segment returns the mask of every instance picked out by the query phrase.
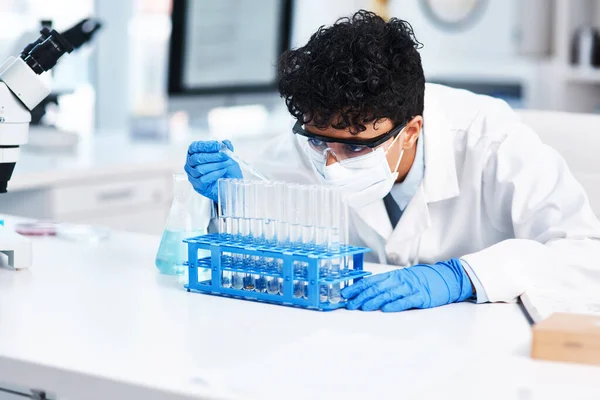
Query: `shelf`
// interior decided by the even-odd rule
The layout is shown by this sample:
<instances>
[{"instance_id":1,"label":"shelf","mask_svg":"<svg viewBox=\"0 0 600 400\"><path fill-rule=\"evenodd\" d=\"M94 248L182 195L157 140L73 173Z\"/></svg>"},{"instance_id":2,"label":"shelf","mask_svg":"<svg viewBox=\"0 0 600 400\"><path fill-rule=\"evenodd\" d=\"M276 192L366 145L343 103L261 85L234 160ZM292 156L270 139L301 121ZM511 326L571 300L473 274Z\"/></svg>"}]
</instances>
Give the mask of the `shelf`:
<instances>
[{"instance_id":1,"label":"shelf","mask_svg":"<svg viewBox=\"0 0 600 400\"><path fill-rule=\"evenodd\" d=\"M583 83L600 84L600 68L596 68L588 67L589 68L569 67L565 72L565 76L566 80L570 82Z\"/></svg>"}]
</instances>

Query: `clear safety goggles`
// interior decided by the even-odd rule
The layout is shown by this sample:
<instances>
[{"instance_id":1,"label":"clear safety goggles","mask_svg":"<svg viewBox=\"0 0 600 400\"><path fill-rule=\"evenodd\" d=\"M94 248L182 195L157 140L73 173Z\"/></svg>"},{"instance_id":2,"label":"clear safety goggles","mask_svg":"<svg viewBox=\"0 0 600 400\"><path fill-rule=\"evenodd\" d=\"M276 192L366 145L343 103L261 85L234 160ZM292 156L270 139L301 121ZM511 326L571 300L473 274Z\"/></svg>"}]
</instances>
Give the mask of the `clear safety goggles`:
<instances>
[{"instance_id":1,"label":"clear safety goggles","mask_svg":"<svg viewBox=\"0 0 600 400\"><path fill-rule=\"evenodd\" d=\"M293 133L307 138L308 149L311 150L312 155L326 160L331 153L338 162L358 158L367 155L373 152L392 138L402 133L403 130L406 125L400 125L381 135L370 139L340 139L317 135L306 131L300 121L297 121L293 128ZM401 137L399 141L403 142L405 138Z\"/></svg>"}]
</instances>

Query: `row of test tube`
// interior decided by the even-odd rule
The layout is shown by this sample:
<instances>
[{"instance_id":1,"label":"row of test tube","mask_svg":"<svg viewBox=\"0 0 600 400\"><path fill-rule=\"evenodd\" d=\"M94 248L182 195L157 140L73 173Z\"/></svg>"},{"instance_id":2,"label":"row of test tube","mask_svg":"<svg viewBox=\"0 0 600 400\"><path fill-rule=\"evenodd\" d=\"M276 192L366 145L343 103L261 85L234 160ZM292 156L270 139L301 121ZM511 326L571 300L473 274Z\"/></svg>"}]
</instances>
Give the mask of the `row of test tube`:
<instances>
[{"instance_id":1,"label":"row of test tube","mask_svg":"<svg viewBox=\"0 0 600 400\"><path fill-rule=\"evenodd\" d=\"M283 182L222 179L218 181L219 211L219 231L222 237L228 240L241 242L249 246L258 245L318 252L340 253L342 244L348 244L348 209L339 189L325 186L303 185ZM222 284L238 289L264 291L270 294L282 294L281 260L254 256L243 256L239 254L224 254L224 264L231 263L238 267L252 269L257 273L245 273L223 271ZM351 258L341 257L321 261L319 273L321 277L337 277L351 262ZM300 279L294 280L294 297L307 298L307 284L306 279L308 265L297 261L294 265L294 276ZM340 293L343 283L320 285L320 302L338 303L341 299Z\"/></svg>"}]
</instances>

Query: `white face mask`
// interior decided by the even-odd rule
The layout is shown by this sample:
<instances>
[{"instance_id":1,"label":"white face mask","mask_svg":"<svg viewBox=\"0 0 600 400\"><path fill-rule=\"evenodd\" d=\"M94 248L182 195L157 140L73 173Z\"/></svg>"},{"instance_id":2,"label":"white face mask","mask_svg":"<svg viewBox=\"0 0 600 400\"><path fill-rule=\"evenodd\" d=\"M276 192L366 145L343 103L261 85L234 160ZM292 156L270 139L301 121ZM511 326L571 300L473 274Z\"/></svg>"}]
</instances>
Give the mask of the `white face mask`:
<instances>
[{"instance_id":1,"label":"white face mask","mask_svg":"<svg viewBox=\"0 0 600 400\"><path fill-rule=\"evenodd\" d=\"M309 148L307 143L305 149L311 160L311 164L318 178L325 184L338 187L344 192L349 206L355 209L359 209L373 202L381 199L389 193L398 176L397 170L403 155L404 150L402 147L394 172L391 171L386 157L388 151L381 147L368 154L350 159L344 160L343 164L339 162L330 165L326 165L327 160L320 156L315 158L315 152ZM402 130L389 146L388 150L403 134Z\"/></svg>"}]
</instances>

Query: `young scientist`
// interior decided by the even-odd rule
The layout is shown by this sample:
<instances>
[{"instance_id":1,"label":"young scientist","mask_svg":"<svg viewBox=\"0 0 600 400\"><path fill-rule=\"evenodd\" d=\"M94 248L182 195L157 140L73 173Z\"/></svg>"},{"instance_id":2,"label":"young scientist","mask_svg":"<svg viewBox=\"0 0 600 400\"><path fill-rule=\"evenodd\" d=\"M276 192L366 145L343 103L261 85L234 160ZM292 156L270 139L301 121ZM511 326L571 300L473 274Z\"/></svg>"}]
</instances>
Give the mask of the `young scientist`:
<instances>
[{"instance_id":1,"label":"young scientist","mask_svg":"<svg viewBox=\"0 0 600 400\"><path fill-rule=\"evenodd\" d=\"M293 129L265 144L264 165L259 168L270 178L290 181L317 182L340 187L348 195L352 244L373 248L371 261L409 267L366 278L342 291L349 309L399 311L415 308L428 308L471 299L479 303L512 301L533 284L577 287L578 282L594 280L600 283L600 225L583 190L557 152L544 144L504 101L442 86L426 84L418 50L419 45L408 22L393 18L387 22L373 13L361 11L326 28L320 28L303 47L285 52L279 60L279 91L297 122ZM218 142L196 142L190 145L185 170L196 191L216 201L216 184L219 177L242 178L239 166L219 149Z\"/></svg>"}]
</instances>

